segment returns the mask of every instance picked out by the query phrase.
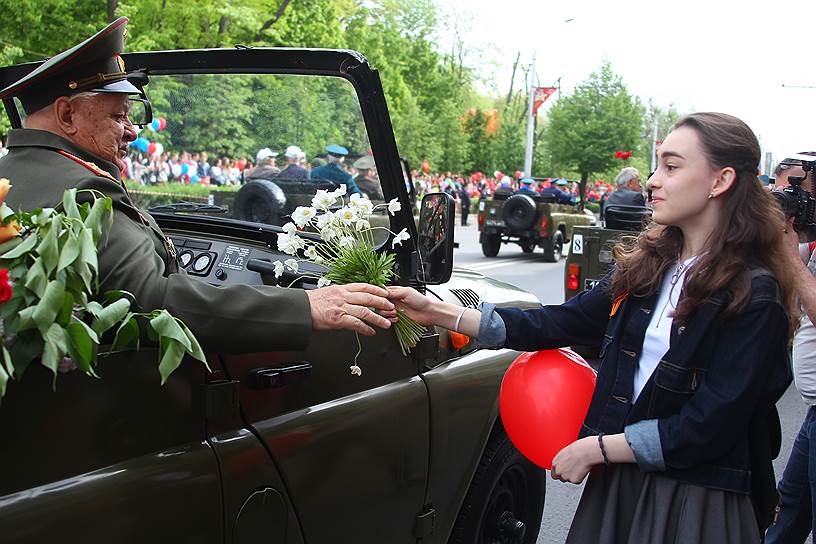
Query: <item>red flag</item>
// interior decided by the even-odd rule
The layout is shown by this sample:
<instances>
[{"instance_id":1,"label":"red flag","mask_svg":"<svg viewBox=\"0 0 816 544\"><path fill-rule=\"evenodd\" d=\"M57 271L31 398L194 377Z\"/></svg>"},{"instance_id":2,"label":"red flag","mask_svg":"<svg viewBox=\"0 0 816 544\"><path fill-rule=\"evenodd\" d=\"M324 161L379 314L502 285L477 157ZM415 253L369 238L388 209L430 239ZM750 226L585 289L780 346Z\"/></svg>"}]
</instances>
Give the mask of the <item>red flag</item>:
<instances>
[{"instance_id":1,"label":"red flag","mask_svg":"<svg viewBox=\"0 0 816 544\"><path fill-rule=\"evenodd\" d=\"M557 91L557 87L534 87L533 110L533 114L535 115L540 106L555 92Z\"/></svg>"}]
</instances>

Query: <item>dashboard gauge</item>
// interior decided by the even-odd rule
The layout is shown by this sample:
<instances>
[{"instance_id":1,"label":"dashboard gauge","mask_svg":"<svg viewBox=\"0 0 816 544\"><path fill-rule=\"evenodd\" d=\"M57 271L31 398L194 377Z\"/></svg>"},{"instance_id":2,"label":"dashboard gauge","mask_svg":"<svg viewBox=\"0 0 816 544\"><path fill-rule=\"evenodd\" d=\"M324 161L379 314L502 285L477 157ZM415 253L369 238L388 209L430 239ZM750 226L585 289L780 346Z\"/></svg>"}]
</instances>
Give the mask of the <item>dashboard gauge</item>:
<instances>
[{"instance_id":1,"label":"dashboard gauge","mask_svg":"<svg viewBox=\"0 0 816 544\"><path fill-rule=\"evenodd\" d=\"M178 255L178 259L181 266L185 268L189 265L193 258L193 253L189 251L183 251Z\"/></svg>"},{"instance_id":2,"label":"dashboard gauge","mask_svg":"<svg viewBox=\"0 0 816 544\"><path fill-rule=\"evenodd\" d=\"M192 265L192 270L196 272L202 272L206 270L212 261L212 256L208 253L203 253L195 258Z\"/></svg>"}]
</instances>

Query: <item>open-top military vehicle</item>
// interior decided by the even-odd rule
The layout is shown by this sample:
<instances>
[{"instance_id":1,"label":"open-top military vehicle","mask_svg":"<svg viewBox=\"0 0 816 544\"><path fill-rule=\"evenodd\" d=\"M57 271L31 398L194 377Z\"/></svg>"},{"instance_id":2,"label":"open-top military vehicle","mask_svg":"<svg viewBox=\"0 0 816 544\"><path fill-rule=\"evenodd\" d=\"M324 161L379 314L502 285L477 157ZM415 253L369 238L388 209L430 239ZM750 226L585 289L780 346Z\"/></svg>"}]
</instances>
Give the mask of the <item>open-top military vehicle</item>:
<instances>
[{"instance_id":1,"label":"open-top military vehicle","mask_svg":"<svg viewBox=\"0 0 816 544\"><path fill-rule=\"evenodd\" d=\"M232 352L206 353L212 374L188 360L160 387L157 348L118 353L103 359L97 380L76 371L60 374L54 390L51 372L32 364L20 381L11 381L0 409L0 524L3 542L64 542L353 543L536 542L544 502L545 472L520 456L504 432L498 413L498 392L504 372L518 354L510 350L483 351L470 339L430 330L411 353L404 356L392 331L359 339L361 377L348 374L359 343L351 332L316 332L305 351L250 353L237 344ZM379 76L359 53L347 51L238 48L125 54L126 65L146 71L155 114L167 118L167 129L157 137L167 149L200 151L201 133L211 142L210 157L231 153L224 143L239 141L246 156L265 146L280 149L296 143L312 157L334 142L374 157L385 200L399 199L403 209L379 219L395 233L407 228L412 240L392 248L392 233L380 231L378 250L395 252L397 281L439 299L472 307L484 299L504 306L535 307L539 301L526 292L466 270L452 270L453 212L449 196L428 194L423 201L419 226L415 223ZM173 205L177 198L169 187L166 205L150 212L176 244L180 266L189 274L209 284L277 284L270 261L286 258L276 248L289 205L270 215L248 206ZM319 185L276 183L288 203L310 199ZM37 63L0 68L0 89L31 71ZM13 127L21 127L21 113L15 100L3 102ZM243 112L240 122L221 122L218 113ZM294 288L317 288L307 277Z\"/></svg>"},{"instance_id":2,"label":"open-top military vehicle","mask_svg":"<svg viewBox=\"0 0 816 544\"><path fill-rule=\"evenodd\" d=\"M583 212L580 205L566 204L557 204L552 196L517 194L498 190L491 199L479 202L478 226L480 233L479 241L484 255L488 257L495 257L499 252L501 245L507 243L514 243L519 245L524 253L532 253L537 246L543 249L544 261L549 262L557 262L561 257L564 245L571 240L574 227L581 225L592 225L595 221L594 217Z\"/></svg>"},{"instance_id":3,"label":"open-top military vehicle","mask_svg":"<svg viewBox=\"0 0 816 544\"><path fill-rule=\"evenodd\" d=\"M608 205L604 210L602 226L581 226L575 228L570 246L565 269L565 300L568 300L582 291L593 288L607 272L613 261L612 250L615 245L624 242L625 237L636 236L651 216L651 209L646 207L619 205Z\"/></svg>"}]
</instances>

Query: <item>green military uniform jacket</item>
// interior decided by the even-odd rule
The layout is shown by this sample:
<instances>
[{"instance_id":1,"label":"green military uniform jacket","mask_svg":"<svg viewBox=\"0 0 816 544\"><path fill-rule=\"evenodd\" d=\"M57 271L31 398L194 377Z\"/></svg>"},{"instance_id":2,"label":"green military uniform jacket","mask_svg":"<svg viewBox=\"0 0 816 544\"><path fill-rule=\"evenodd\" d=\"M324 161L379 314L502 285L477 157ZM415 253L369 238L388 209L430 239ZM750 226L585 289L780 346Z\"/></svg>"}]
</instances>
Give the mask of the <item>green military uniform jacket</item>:
<instances>
[{"instance_id":1,"label":"green military uniform jacket","mask_svg":"<svg viewBox=\"0 0 816 544\"><path fill-rule=\"evenodd\" d=\"M61 203L64 191L71 188L98 190L113 200L114 222L107 243L101 242L99 249L100 291L120 289L132 292L143 311L164 308L185 322L206 350L230 353L243 353L280 350L302 350L308 344L311 332L310 306L305 291L267 286L232 285L214 286L191 277L179 268L172 244L152 218L133 204L120 178L120 172L114 164L90 154L66 139L50 132L32 129L15 129L10 132L7 145L9 153L0 160L0 177L8 178L13 186L5 202L13 209L29 211L40 207L55 207ZM87 192L76 195L79 202L93 200L92 193Z\"/></svg>"}]
</instances>

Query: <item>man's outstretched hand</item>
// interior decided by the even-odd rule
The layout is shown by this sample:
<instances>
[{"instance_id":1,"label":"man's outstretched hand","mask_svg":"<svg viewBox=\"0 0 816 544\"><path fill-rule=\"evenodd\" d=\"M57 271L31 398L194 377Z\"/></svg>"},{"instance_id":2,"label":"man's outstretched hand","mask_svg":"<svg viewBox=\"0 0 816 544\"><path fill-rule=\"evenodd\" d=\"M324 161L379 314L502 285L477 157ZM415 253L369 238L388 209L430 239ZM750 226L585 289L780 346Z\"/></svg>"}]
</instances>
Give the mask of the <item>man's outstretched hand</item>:
<instances>
[{"instance_id":1,"label":"man's outstretched hand","mask_svg":"<svg viewBox=\"0 0 816 544\"><path fill-rule=\"evenodd\" d=\"M386 329L391 326L392 320L396 320L396 311L393 303L387 300L388 291L372 285L363 283L354 283L345 285L335 285L306 291L311 308L312 326L314 330L347 329L372 337L376 332L370 325Z\"/></svg>"}]
</instances>

